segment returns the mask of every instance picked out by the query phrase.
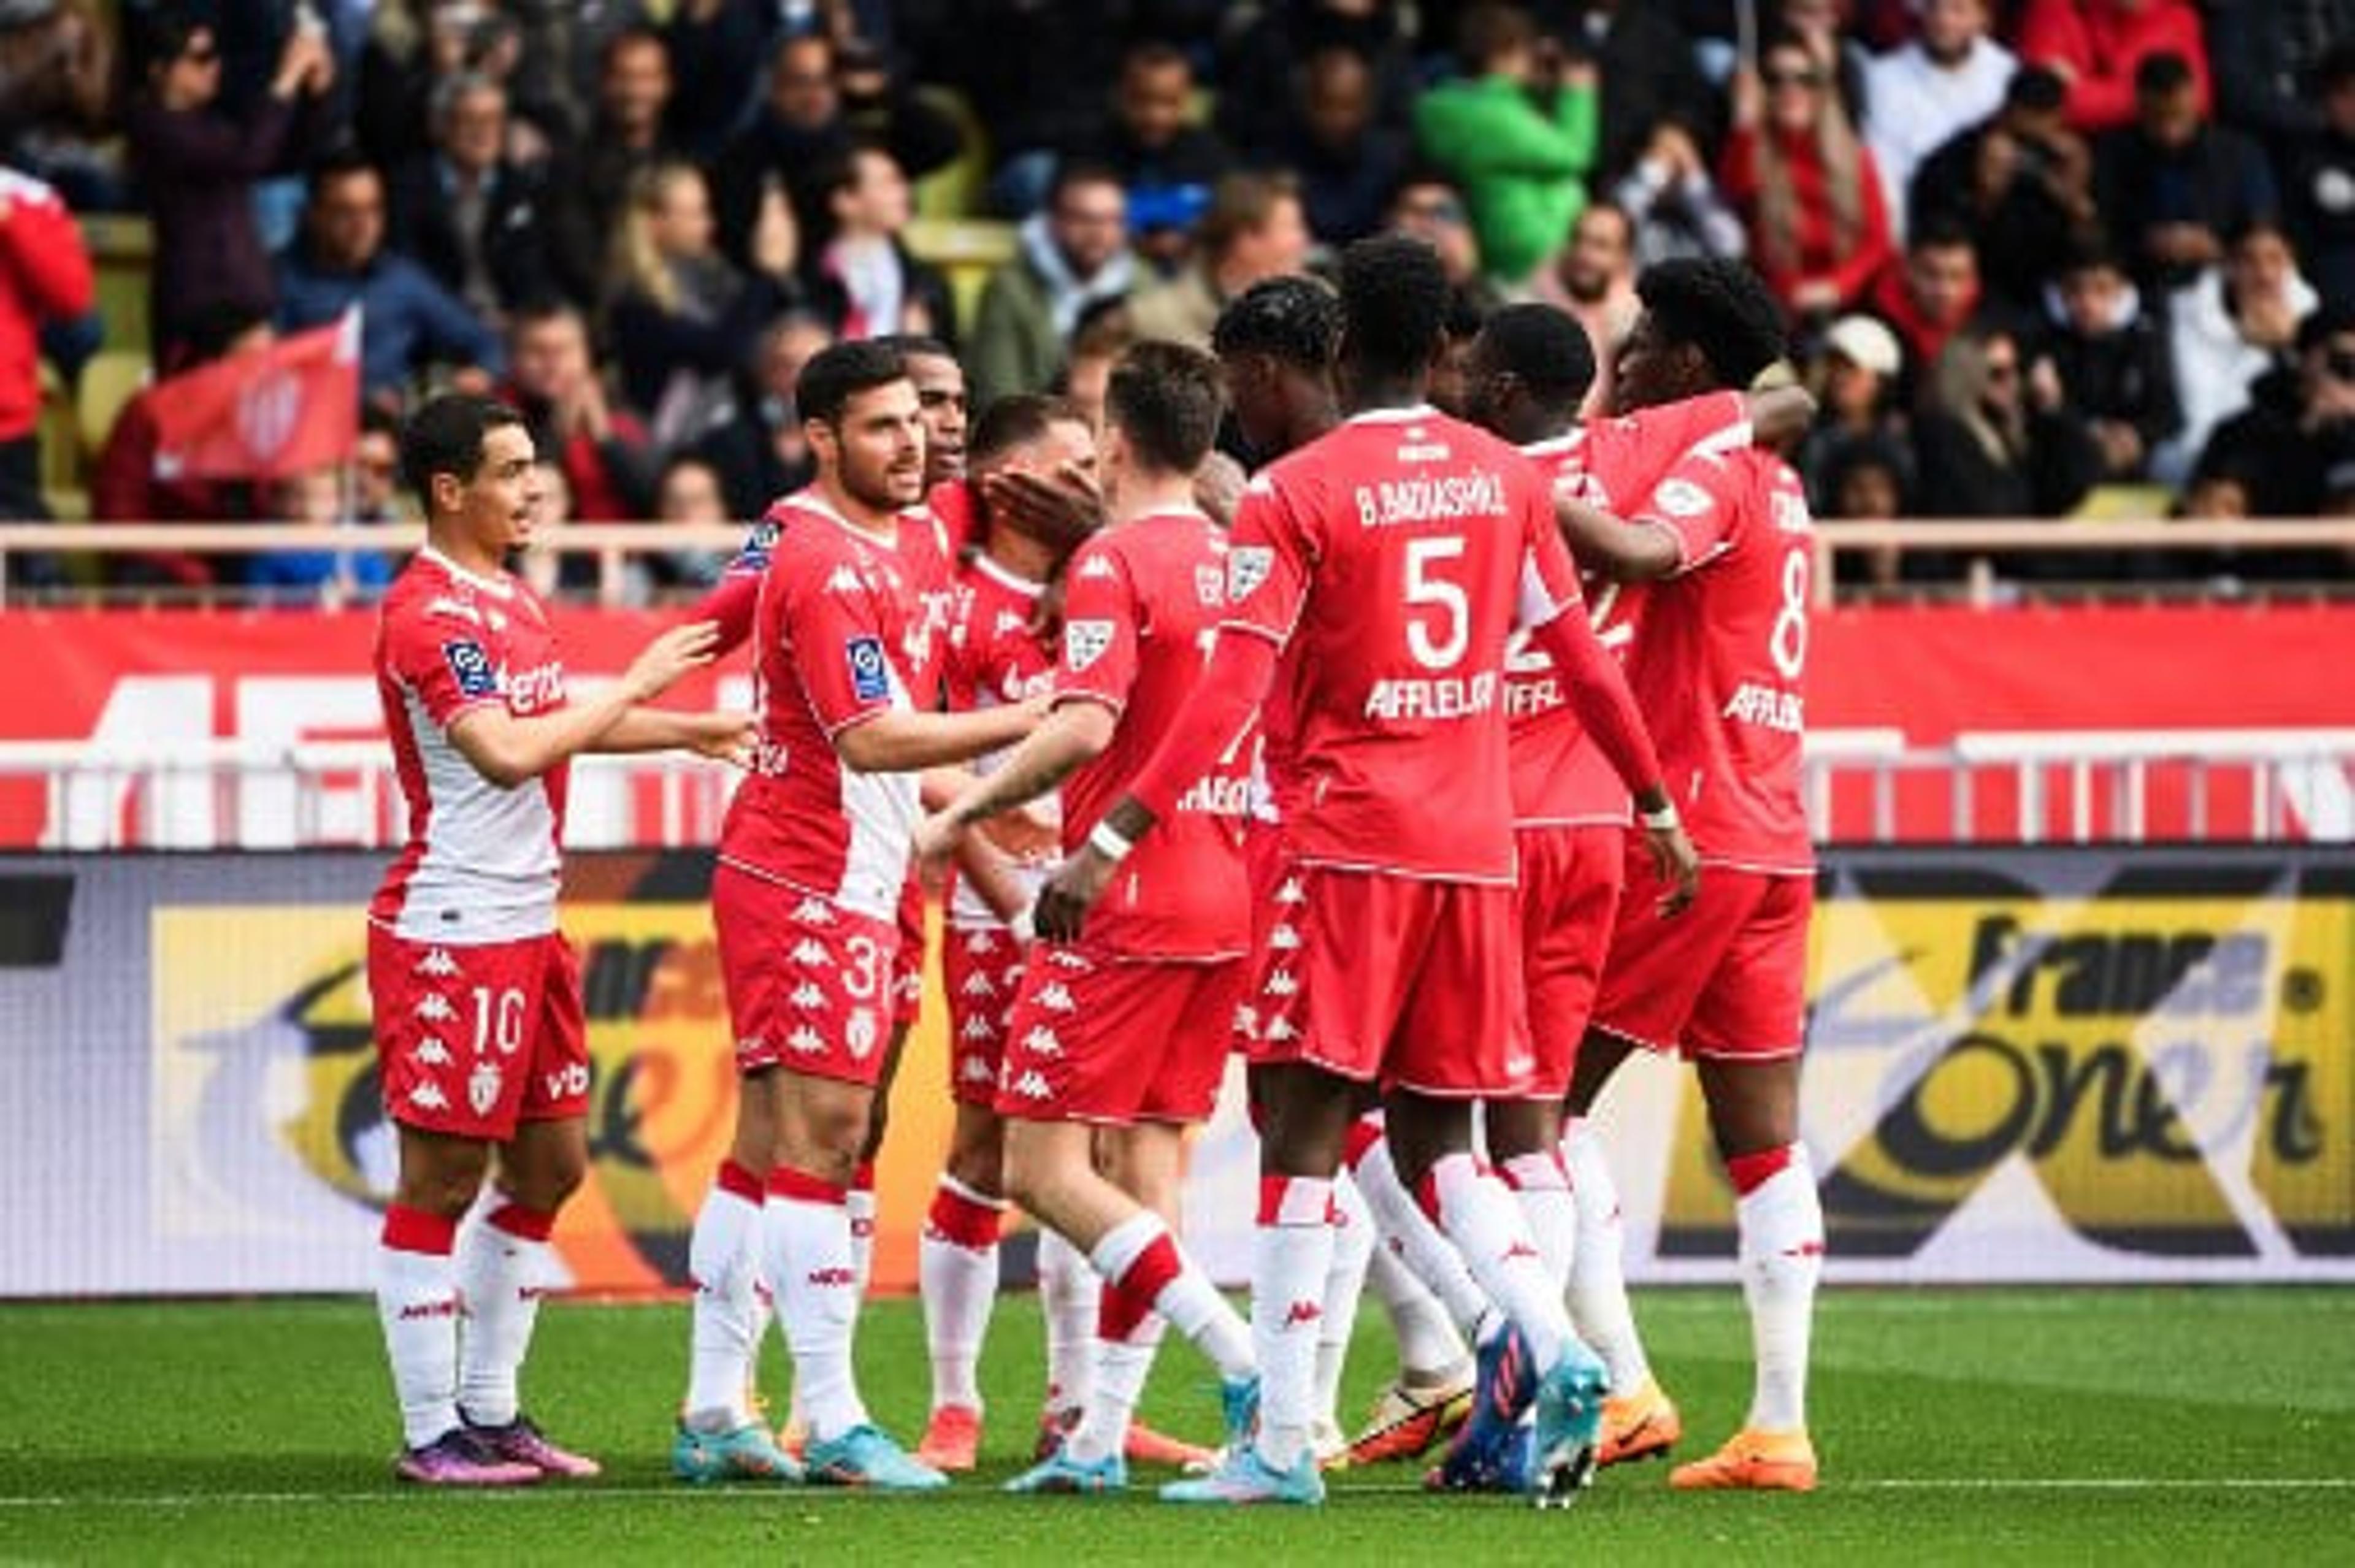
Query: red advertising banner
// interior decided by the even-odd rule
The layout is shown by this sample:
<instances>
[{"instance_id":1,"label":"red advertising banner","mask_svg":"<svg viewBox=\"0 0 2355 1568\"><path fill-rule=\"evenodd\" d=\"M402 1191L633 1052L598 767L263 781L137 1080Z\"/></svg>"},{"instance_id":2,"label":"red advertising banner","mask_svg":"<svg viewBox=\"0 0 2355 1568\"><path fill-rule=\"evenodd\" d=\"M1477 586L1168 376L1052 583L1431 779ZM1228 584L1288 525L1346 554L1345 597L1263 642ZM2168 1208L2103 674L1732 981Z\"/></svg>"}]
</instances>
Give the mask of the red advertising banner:
<instances>
[{"instance_id":1,"label":"red advertising banner","mask_svg":"<svg viewBox=\"0 0 2355 1568\"><path fill-rule=\"evenodd\" d=\"M2083 754L2120 741L2196 754L2219 733L2355 731L2355 690L2339 675L2355 651L2355 606L2039 607L2034 609L1862 608L1822 613L1812 623L1807 719L1812 735L1844 756L1868 759L1844 770L1824 801L1828 837L1934 842L1956 837L1957 811L1950 770L1893 771L1879 784L1869 759L1879 752L1976 745L1995 756L2023 736L2064 738ZM370 666L374 618L368 612L33 612L0 613L0 668L16 676L9 700L0 707L0 741L98 741L130 753L211 739L277 742L374 737L381 731ZM667 622L660 613L581 610L561 618L570 670L575 681L619 673L637 646ZM51 794L23 761L0 770L0 846L28 847L51 837ZM2190 837L2193 790L2185 766L2153 768L2131 804L2144 837ZM1976 838L2019 837L2023 769L1994 763L1975 782L1963 808ZM2228 837L2252 808L2246 784L2201 784L2199 810ZM742 655L728 669L677 688L671 702L746 701ZM2085 837L2122 836L2126 791L2094 790ZM2314 799L2285 806L2293 833L2300 812L2329 814L2348 806L2343 775ZM2070 837L2059 777L2076 763L2055 761L2053 803L2036 837Z\"/></svg>"}]
</instances>

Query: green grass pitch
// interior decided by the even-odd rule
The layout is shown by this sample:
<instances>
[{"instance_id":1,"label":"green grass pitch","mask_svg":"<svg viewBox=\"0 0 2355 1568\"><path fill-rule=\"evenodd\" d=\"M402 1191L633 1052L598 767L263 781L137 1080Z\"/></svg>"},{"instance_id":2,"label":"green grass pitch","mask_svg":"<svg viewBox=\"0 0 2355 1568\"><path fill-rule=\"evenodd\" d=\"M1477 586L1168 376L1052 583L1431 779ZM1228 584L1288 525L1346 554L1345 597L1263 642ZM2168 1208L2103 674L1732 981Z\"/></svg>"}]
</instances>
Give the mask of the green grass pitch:
<instances>
[{"instance_id":1,"label":"green grass pitch","mask_svg":"<svg viewBox=\"0 0 2355 1568\"><path fill-rule=\"evenodd\" d=\"M992 1411L984 1472L939 1498L882 1499L819 1491L687 1488L669 1480L665 1456L685 1359L685 1306L552 1304L527 1381L527 1403L555 1434L606 1460L602 1481L506 1496L448 1497L397 1489L387 1470L396 1429L372 1312L362 1301L13 1306L0 1317L0 1563L203 1561L1039 1562L1077 1568L1120 1563L1902 1562L2349 1562L2355 1549L2355 1290L1827 1291L1817 1324L1813 1422L1827 1473L1813 1497L1672 1494L1661 1465L1607 1472L1573 1509L1542 1514L1508 1500L1422 1497L1404 1466L1347 1473L1322 1510L1178 1511L1150 1498L1015 1500L994 1491L1028 1447L1040 1374L1038 1315L1027 1296L1002 1304L984 1375ZM1688 1453L1713 1445L1741 1418L1749 1381L1746 1319L1730 1289L1646 1292L1638 1301L1658 1369L1688 1416ZM876 1414L912 1443L927 1395L921 1324L912 1301L872 1305L858 1344L862 1378ZM1186 1346L1165 1348L1146 1413L1167 1429L1200 1436L1215 1425L1213 1382ZM1369 1304L1348 1385L1350 1414L1388 1371L1389 1343ZM783 1358L772 1342L763 1371L775 1385Z\"/></svg>"}]
</instances>

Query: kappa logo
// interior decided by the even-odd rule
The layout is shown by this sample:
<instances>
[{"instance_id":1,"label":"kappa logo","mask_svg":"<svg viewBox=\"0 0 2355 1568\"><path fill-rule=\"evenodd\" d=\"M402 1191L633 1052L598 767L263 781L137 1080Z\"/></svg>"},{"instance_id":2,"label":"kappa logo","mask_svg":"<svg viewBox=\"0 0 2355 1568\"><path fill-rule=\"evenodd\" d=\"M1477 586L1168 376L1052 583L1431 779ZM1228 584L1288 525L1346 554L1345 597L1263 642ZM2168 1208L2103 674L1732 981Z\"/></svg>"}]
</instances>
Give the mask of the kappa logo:
<instances>
[{"instance_id":1,"label":"kappa logo","mask_svg":"<svg viewBox=\"0 0 2355 1568\"><path fill-rule=\"evenodd\" d=\"M421 996L413 1008L414 1015L419 1020L429 1023L444 1023L453 1020L456 1016L455 1010L444 996L437 991Z\"/></svg>"},{"instance_id":2,"label":"kappa logo","mask_svg":"<svg viewBox=\"0 0 2355 1568\"><path fill-rule=\"evenodd\" d=\"M804 938L791 951L790 956L794 964L805 966L822 966L828 961L828 951L823 944L814 939Z\"/></svg>"},{"instance_id":3,"label":"kappa logo","mask_svg":"<svg viewBox=\"0 0 2355 1568\"><path fill-rule=\"evenodd\" d=\"M1261 1034L1257 1008L1247 1003L1237 1005L1231 1030L1250 1040L1257 1040Z\"/></svg>"},{"instance_id":4,"label":"kappa logo","mask_svg":"<svg viewBox=\"0 0 2355 1568\"><path fill-rule=\"evenodd\" d=\"M972 998L992 997L997 994L997 987L986 972L975 970L968 976L960 989L963 996Z\"/></svg>"},{"instance_id":5,"label":"kappa logo","mask_svg":"<svg viewBox=\"0 0 2355 1568\"><path fill-rule=\"evenodd\" d=\"M1237 546L1231 549L1227 558L1225 588L1227 603L1239 606L1267 581L1273 569L1273 549L1264 546Z\"/></svg>"},{"instance_id":6,"label":"kappa logo","mask_svg":"<svg viewBox=\"0 0 2355 1568\"><path fill-rule=\"evenodd\" d=\"M483 624L483 616L476 607L464 600L442 596L430 600L424 612L427 616L442 615L464 621L479 626Z\"/></svg>"},{"instance_id":7,"label":"kappa logo","mask_svg":"<svg viewBox=\"0 0 2355 1568\"><path fill-rule=\"evenodd\" d=\"M1288 1019L1279 1016L1267 1026L1264 1037L1268 1042L1279 1044L1288 1042L1297 1038L1297 1030Z\"/></svg>"},{"instance_id":8,"label":"kappa logo","mask_svg":"<svg viewBox=\"0 0 2355 1568\"><path fill-rule=\"evenodd\" d=\"M477 1115L486 1115L497 1103L503 1087L503 1072L496 1061L486 1059L478 1061L469 1076L467 1089L469 1103Z\"/></svg>"},{"instance_id":9,"label":"kappa logo","mask_svg":"<svg viewBox=\"0 0 2355 1568\"><path fill-rule=\"evenodd\" d=\"M430 1081L413 1085L407 1097L410 1104L421 1109L442 1112L450 1110L449 1101L439 1085Z\"/></svg>"},{"instance_id":10,"label":"kappa logo","mask_svg":"<svg viewBox=\"0 0 2355 1568\"><path fill-rule=\"evenodd\" d=\"M867 586L866 581L854 566L845 562L837 566L828 576L825 585L826 591L837 593L855 594L864 592Z\"/></svg>"},{"instance_id":11,"label":"kappa logo","mask_svg":"<svg viewBox=\"0 0 2355 1568\"><path fill-rule=\"evenodd\" d=\"M1018 1096L1036 1102L1043 1102L1052 1097L1052 1087L1042 1073L1035 1070L1023 1072L1014 1082L1009 1092Z\"/></svg>"},{"instance_id":12,"label":"kappa logo","mask_svg":"<svg viewBox=\"0 0 2355 1568\"><path fill-rule=\"evenodd\" d=\"M826 926L833 923L836 917L832 906L824 900L814 897L805 897L794 909L792 917L794 923L815 926Z\"/></svg>"},{"instance_id":13,"label":"kappa logo","mask_svg":"<svg viewBox=\"0 0 2355 1568\"><path fill-rule=\"evenodd\" d=\"M455 977L460 972L460 966L446 948L437 946L429 950L415 965L415 973L437 978Z\"/></svg>"},{"instance_id":14,"label":"kappa logo","mask_svg":"<svg viewBox=\"0 0 2355 1568\"><path fill-rule=\"evenodd\" d=\"M1225 599L1226 570L1223 564L1198 565L1195 569L1195 581L1199 600L1204 607L1215 608L1222 606Z\"/></svg>"},{"instance_id":15,"label":"kappa logo","mask_svg":"<svg viewBox=\"0 0 2355 1568\"><path fill-rule=\"evenodd\" d=\"M1305 889L1300 879L1296 877L1289 877L1283 882L1274 896L1274 901L1281 904L1299 904L1305 901Z\"/></svg>"},{"instance_id":16,"label":"kappa logo","mask_svg":"<svg viewBox=\"0 0 2355 1568\"><path fill-rule=\"evenodd\" d=\"M1276 997L1288 997L1295 996L1300 988L1295 976L1289 971L1278 969L1271 975L1264 987L1265 995Z\"/></svg>"},{"instance_id":17,"label":"kappa logo","mask_svg":"<svg viewBox=\"0 0 2355 1568\"><path fill-rule=\"evenodd\" d=\"M1055 982L1043 987L1036 997L1037 1005L1045 1010L1061 1013L1075 1011L1076 1004L1068 987L1060 982Z\"/></svg>"},{"instance_id":18,"label":"kappa logo","mask_svg":"<svg viewBox=\"0 0 2355 1568\"><path fill-rule=\"evenodd\" d=\"M1109 648L1115 630L1109 620L1075 620L1067 623L1064 631L1064 648L1066 663L1074 673L1084 671L1099 660Z\"/></svg>"},{"instance_id":19,"label":"kappa logo","mask_svg":"<svg viewBox=\"0 0 2355 1568\"><path fill-rule=\"evenodd\" d=\"M790 994L789 999L794 1007L806 1011L813 1011L824 1007L826 1000L826 992L814 982L805 981Z\"/></svg>"},{"instance_id":20,"label":"kappa logo","mask_svg":"<svg viewBox=\"0 0 2355 1568\"><path fill-rule=\"evenodd\" d=\"M1303 1298L1294 1300L1287 1308L1282 1328L1287 1331L1295 1328L1312 1326L1319 1321L1323 1316L1318 1303L1313 1299Z\"/></svg>"},{"instance_id":21,"label":"kappa logo","mask_svg":"<svg viewBox=\"0 0 2355 1568\"><path fill-rule=\"evenodd\" d=\"M995 1079L996 1073L986 1055L969 1054L961 1059L958 1072L959 1081L971 1084L987 1083Z\"/></svg>"},{"instance_id":22,"label":"kappa logo","mask_svg":"<svg viewBox=\"0 0 2355 1568\"><path fill-rule=\"evenodd\" d=\"M591 1090L591 1070L586 1062L572 1062L557 1071L543 1075L544 1097L554 1102L586 1095Z\"/></svg>"},{"instance_id":23,"label":"kappa logo","mask_svg":"<svg viewBox=\"0 0 2355 1568\"><path fill-rule=\"evenodd\" d=\"M1280 923L1272 930L1269 939L1271 948L1277 951L1296 951L1302 947L1303 942L1297 931L1289 924Z\"/></svg>"},{"instance_id":24,"label":"kappa logo","mask_svg":"<svg viewBox=\"0 0 2355 1568\"><path fill-rule=\"evenodd\" d=\"M1091 554L1079 570L1077 575L1081 581L1092 581L1115 579L1119 573L1108 557L1101 553Z\"/></svg>"},{"instance_id":25,"label":"kappa logo","mask_svg":"<svg viewBox=\"0 0 2355 1568\"><path fill-rule=\"evenodd\" d=\"M996 1031L988 1019L977 1014L969 1018L960 1030L960 1037L966 1040L975 1042L987 1041Z\"/></svg>"},{"instance_id":26,"label":"kappa logo","mask_svg":"<svg viewBox=\"0 0 2355 1568\"><path fill-rule=\"evenodd\" d=\"M787 1037L785 1043L787 1050L798 1055L808 1056L821 1056L826 1053L826 1046L824 1036L810 1025L805 1023L796 1026Z\"/></svg>"},{"instance_id":27,"label":"kappa logo","mask_svg":"<svg viewBox=\"0 0 2355 1568\"><path fill-rule=\"evenodd\" d=\"M453 1056L443 1040L437 1037L425 1036L411 1051L411 1060L419 1065L426 1066L445 1067L453 1064Z\"/></svg>"},{"instance_id":28,"label":"kappa logo","mask_svg":"<svg viewBox=\"0 0 2355 1568\"><path fill-rule=\"evenodd\" d=\"M984 931L975 931L967 934L964 944L964 951L968 955L982 956L989 955L996 944L993 933Z\"/></svg>"},{"instance_id":29,"label":"kappa logo","mask_svg":"<svg viewBox=\"0 0 2355 1568\"><path fill-rule=\"evenodd\" d=\"M922 975L911 974L899 977L893 984L893 993L900 1000L912 1002L921 998L922 988Z\"/></svg>"},{"instance_id":30,"label":"kappa logo","mask_svg":"<svg viewBox=\"0 0 2355 1568\"><path fill-rule=\"evenodd\" d=\"M1042 1025L1032 1028L1022 1040L1023 1049L1028 1052L1041 1057L1059 1058L1064 1053L1057 1034L1050 1028Z\"/></svg>"},{"instance_id":31,"label":"kappa logo","mask_svg":"<svg viewBox=\"0 0 2355 1568\"><path fill-rule=\"evenodd\" d=\"M1050 961L1057 966L1077 972L1083 972L1091 967L1091 961L1080 955L1066 948L1056 948L1050 953Z\"/></svg>"},{"instance_id":32,"label":"kappa logo","mask_svg":"<svg viewBox=\"0 0 2355 1568\"><path fill-rule=\"evenodd\" d=\"M993 637L1003 638L1012 634L1024 632L1028 629L1028 622L1025 616L1014 611L1002 609L997 613L993 626Z\"/></svg>"},{"instance_id":33,"label":"kappa logo","mask_svg":"<svg viewBox=\"0 0 2355 1568\"><path fill-rule=\"evenodd\" d=\"M874 1051L878 1040L878 1029L875 1015L871 1009L858 1008L850 1012L846 1031L846 1043L853 1058L862 1061Z\"/></svg>"}]
</instances>

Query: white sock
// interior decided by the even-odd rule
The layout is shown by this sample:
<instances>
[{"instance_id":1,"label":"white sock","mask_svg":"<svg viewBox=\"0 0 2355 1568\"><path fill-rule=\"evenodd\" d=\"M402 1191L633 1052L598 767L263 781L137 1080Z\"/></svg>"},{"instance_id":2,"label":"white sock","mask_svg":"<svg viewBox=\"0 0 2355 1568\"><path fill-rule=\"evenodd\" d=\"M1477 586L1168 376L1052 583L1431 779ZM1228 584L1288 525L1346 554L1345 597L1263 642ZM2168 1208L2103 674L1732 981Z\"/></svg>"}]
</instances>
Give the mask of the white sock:
<instances>
[{"instance_id":1,"label":"white sock","mask_svg":"<svg viewBox=\"0 0 2355 1568\"><path fill-rule=\"evenodd\" d=\"M1602 1143L1585 1117L1570 1120L1561 1147L1571 1175L1578 1223L1568 1296L1575 1328L1605 1361L1612 1393L1625 1397L1642 1388L1653 1376L1633 1317L1624 1275L1624 1230L1619 1196Z\"/></svg>"},{"instance_id":2,"label":"white sock","mask_svg":"<svg viewBox=\"0 0 2355 1568\"><path fill-rule=\"evenodd\" d=\"M1486 1294L1526 1336L1536 1369L1541 1373L1550 1369L1574 1338L1561 1293L1553 1285L1517 1205L1502 1184L1483 1170L1468 1151L1441 1156L1423 1179L1425 1206L1455 1246Z\"/></svg>"},{"instance_id":3,"label":"white sock","mask_svg":"<svg viewBox=\"0 0 2355 1568\"><path fill-rule=\"evenodd\" d=\"M464 1417L480 1425L503 1425L516 1419L519 1410L518 1374L532 1339L541 1296L555 1277L548 1237L555 1217L503 1199L460 1231L453 1265L462 1305L458 1403Z\"/></svg>"},{"instance_id":4,"label":"white sock","mask_svg":"<svg viewBox=\"0 0 2355 1568\"><path fill-rule=\"evenodd\" d=\"M1316 1409L1316 1369L1322 1293L1333 1257L1332 1181L1316 1178L1263 1176L1252 1292L1252 1339L1262 1378L1257 1445L1262 1459L1279 1471L1291 1469L1309 1448Z\"/></svg>"},{"instance_id":5,"label":"white sock","mask_svg":"<svg viewBox=\"0 0 2355 1568\"><path fill-rule=\"evenodd\" d=\"M1511 1157L1503 1163L1499 1172L1517 1202L1557 1294L1566 1292L1573 1264L1577 1213L1571 1178L1557 1148Z\"/></svg>"},{"instance_id":6,"label":"white sock","mask_svg":"<svg viewBox=\"0 0 2355 1568\"><path fill-rule=\"evenodd\" d=\"M853 1264L858 1293L864 1297L871 1279L878 1211L874 1170L871 1163L859 1166L846 1197L845 1207L850 1226Z\"/></svg>"},{"instance_id":7,"label":"white sock","mask_svg":"<svg viewBox=\"0 0 2355 1568\"><path fill-rule=\"evenodd\" d=\"M1067 1439L1071 1458L1084 1464L1099 1463L1124 1449L1128 1430L1167 1325L1157 1313L1148 1313L1119 1338L1098 1338L1090 1388L1081 1421Z\"/></svg>"},{"instance_id":8,"label":"white sock","mask_svg":"<svg viewBox=\"0 0 2355 1568\"><path fill-rule=\"evenodd\" d=\"M380 1320L407 1447L425 1446L456 1427L459 1300L452 1255L454 1222L397 1206L388 1209L378 1251L376 1292Z\"/></svg>"},{"instance_id":9,"label":"white sock","mask_svg":"<svg viewBox=\"0 0 2355 1568\"><path fill-rule=\"evenodd\" d=\"M1402 1381L1412 1386L1437 1385L1462 1374L1469 1364L1469 1350L1444 1306L1406 1265L1391 1242L1378 1238L1369 1259L1367 1276L1369 1288L1384 1307L1397 1342Z\"/></svg>"},{"instance_id":10,"label":"white sock","mask_svg":"<svg viewBox=\"0 0 2355 1568\"><path fill-rule=\"evenodd\" d=\"M691 1232L688 1270L692 1287L690 1377L685 1419L690 1428L718 1434L737 1430L751 1419L746 1402L762 1328L759 1258L762 1203L738 1189L744 1177L724 1177L709 1190Z\"/></svg>"},{"instance_id":11,"label":"white sock","mask_svg":"<svg viewBox=\"0 0 2355 1568\"><path fill-rule=\"evenodd\" d=\"M1342 1175L1331 1185L1335 1217L1332 1255L1322 1294L1315 1371L1315 1411L1317 1423L1337 1426L1339 1388L1374 1247L1372 1215L1355 1182Z\"/></svg>"},{"instance_id":12,"label":"white sock","mask_svg":"<svg viewBox=\"0 0 2355 1568\"><path fill-rule=\"evenodd\" d=\"M977 1381L977 1365L996 1299L999 1268L998 1235L1006 1202L985 1196L944 1173L941 1177L919 1243L920 1285L932 1376L932 1409L956 1404L978 1412L983 1406Z\"/></svg>"},{"instance_id":13,"label":"white sock","mask_svg":"<svg viewBox=\"0 0 2355 1568\"><path fill-rule=\"evenodd\" d=\"M1494 1305L1465 1264L1465 1260L1400 1180L1386 1142L1376 1142L1363 1152L1352 1172L1376 1217L1383 1238L1394 1245L1396 1255L1438 1299L1465 1343L1478 1343L1483 1324L1493 1316Z\"/></svg>"},{"instance_id":14,"label":"white sock","mask_svg":"<svg viewBox=\"0 0 2355 1568\"><path fill-rule=\"evenodd\" d=\"M1748 1426L1759 1431L1795 1431L1806 1427L1805 1400L1813 1301L1822 1267L1824 1228L1815 1178L1806 1147L1796 1144L1769 1155L1737 1157L1729 1167L1753 1161L1767 1163L1786 1153L1788 1161L1755 1183L1736 1174L1737 1189L1750 1189L1736 1200L1740 1269L1752 1323L1756 1380Z\"/></svg>"},{"instance_id":15,"label":"white sock","mask_svg":"<svg viewBox=\"0 0 2355 1568\"><path fill-rule=\"evenodd\" d=\"M1098 1275L1158 1313L1181 1335L1209 1359L1226 1379L1248 1378L1257 1371L1251 1328L1184 1252L1157 1215L1143 1210L1103 1235L1090 1258Z\"/></svg>"},{"instance_id":16,"label":"white sock","mask_svg":"<svg viewBox=\"0 0 2355 1568\"><path fill-rule=\"evenodd\" d=\"M767 1270L777 1304L776 1315L794 1360L795 1399L814 1442L829 1441L868 1420L856 1386L851 1352L858 1298L850 1230L844 1189L782 1166L772 1173L762 1221Z\"/></svg>"},{"instance_id":17,"label":"white sock","mask_svg":"<svg viewBox=\"0 0 2355 1568\"><path fill-rule=\"evenodd\" d=\"M1084 1253L1057 1232L1042 1228L1039 1233L1036 1259L1039 1289L1045 1325L1048 1385L1044 1408L1050 1416L1085 1405L1092 1378L1099 1298L1103 1282Z\"/></svg>"}]
</instances>

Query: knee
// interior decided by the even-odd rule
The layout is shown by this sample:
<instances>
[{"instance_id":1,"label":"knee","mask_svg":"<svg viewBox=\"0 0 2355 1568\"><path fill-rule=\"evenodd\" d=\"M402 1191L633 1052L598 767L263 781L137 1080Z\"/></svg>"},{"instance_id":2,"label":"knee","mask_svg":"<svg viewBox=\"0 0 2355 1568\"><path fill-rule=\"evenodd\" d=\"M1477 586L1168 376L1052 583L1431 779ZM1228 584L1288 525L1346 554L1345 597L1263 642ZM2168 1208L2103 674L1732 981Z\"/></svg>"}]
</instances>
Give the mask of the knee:
<instances>
[{"instance_id":1,"label":"knee","mask_svg":"<svg viewBox=\"0 0 2355 1568\"><path fill-rule=\"evenodd\" d=\"M586 1149L570 1147L550 1151L526 1168L511 1168L504 1174L508 1196L525 1207L552 1215L580 1189L587 1174Z\"/></svg>"},{"instance_id":2,"label":"knee","mask_svg":"<svg viewBox=\"0 0 2355 1568\"><path fill-rule=\"evenodd\" d=\"M1052 1198L1060 1182L1050 1147L1043 1141L1010 1132L1004 1141L1001 1168L1005 1195L1018 1205L1035 1215L1053 1208Z\"/></svg>"},{"instance_id":3,"label":"knee","mask_svg":"<svg viewBox=\"0 0 2355 1568\"><path fill-rule=\"evenodd\" d=\"M965 1188L988 1196L1000 1196L1009 1183L1007 1168L1007 1158L1002 1144L995 1136L961 1142L952 1150L943 1167L948 1175Z\"/></svg>"},{"instance_id":4,"label":"knee","mask_svg":"<svg viewBox=\"0 0 2355 1568\"><path fill-rule=\"evenodd\" d=\"M396 1189L396 1202L401 1207L454 1221L464 1214L479 1192L487 1171L488 1149L482 1147L439 1149L430 1157L405 1160Z\"/></svg>"}]
</instances>

